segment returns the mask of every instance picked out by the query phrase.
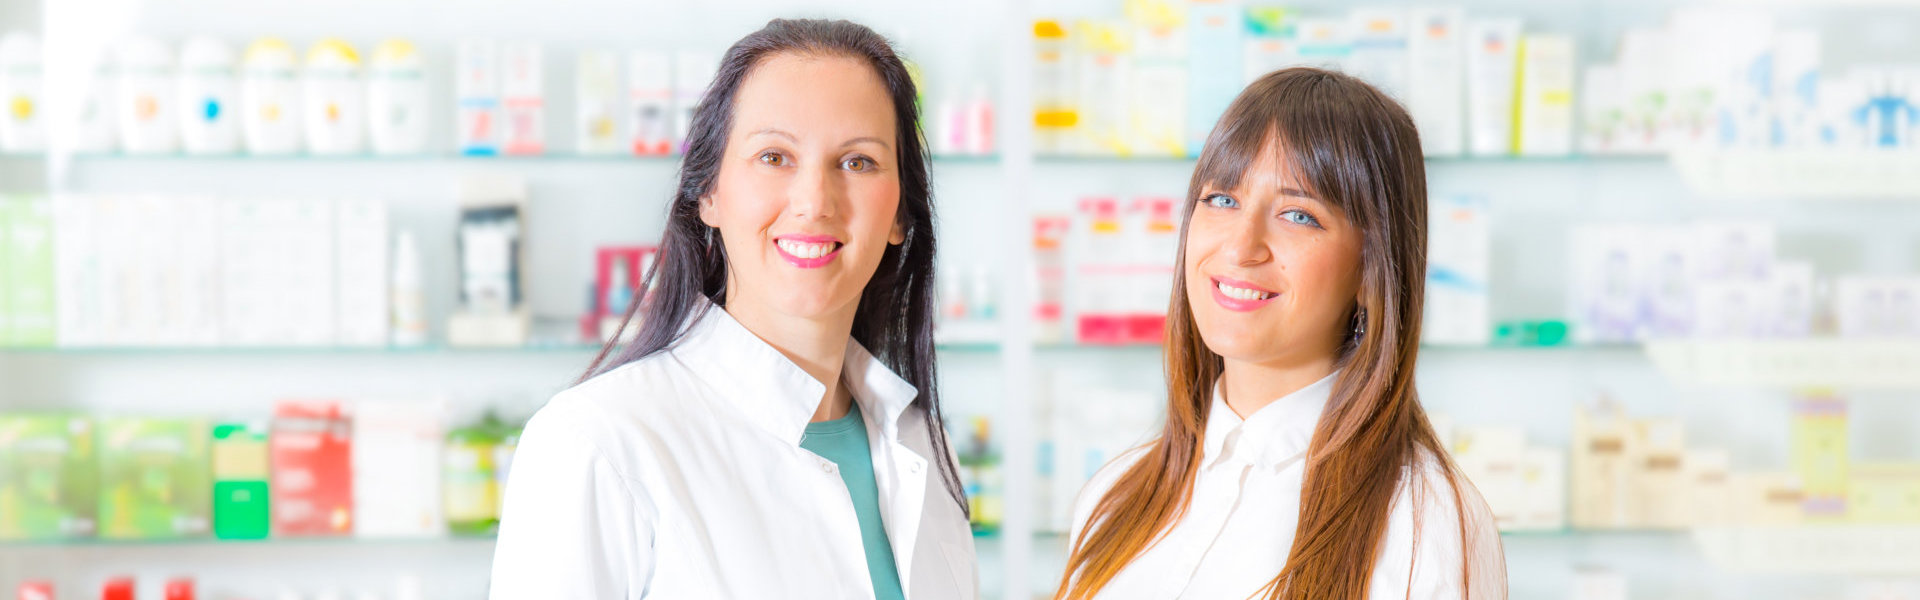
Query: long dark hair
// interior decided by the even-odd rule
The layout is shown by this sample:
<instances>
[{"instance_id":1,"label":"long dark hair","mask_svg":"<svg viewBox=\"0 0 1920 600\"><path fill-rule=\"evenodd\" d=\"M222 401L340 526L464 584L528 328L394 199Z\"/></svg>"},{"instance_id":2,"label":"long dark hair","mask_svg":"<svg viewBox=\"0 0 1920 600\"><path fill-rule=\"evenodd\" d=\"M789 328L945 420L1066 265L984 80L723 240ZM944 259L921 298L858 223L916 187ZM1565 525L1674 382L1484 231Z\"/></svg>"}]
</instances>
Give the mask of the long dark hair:
<instances>
[{"instance_id":1,"label":"long dark hair","mask_svg":"<svg viewBox=\"0 0 1920 600\"><path fill-rule=\"evenodd\" d=\"M970 515L948 444L936 386L933 334L935 245L929 159L919 120L915 86L905 65L888 40L867 27L844 20L775 20L730 46L693 116L657 260L642 277L641 294L625 316L622 332L639 317L637 336L629 343L609 342L595 358L580 381L671 348L691 325L703 300L726 305L727 256L716 232L699 219L699 199L712 191L728 141L736 92L753 69L767 59L785 53L846 57L866 61L880 76L894 107L901 191L898 217L905 232L905 242L887 247L876 273L863 289L850 335L919 391L913 403L923 409L924 419L943 481L962 511Z\"/></svg>"},{"instance_id":2,"label":"long dark hair","mask_svg":"<svg viewBox=\"0 0 1920 600\"><path fill-rule=\"evenodd\" d=\"M1232 189L1263 152L1276 145L1285 149L1286 167L1362 232L1360 301L1350 312L1356 333L1342 340L1335 361L1341 372L1309 444L1299 516L1288 559L1264 589L1249 592L1268 599L1364 599L1405 466L1435 460L1460 513L1458 525L1463 547L1489 542L1472 537L1460 487L1471 485L1451 462L1420 405L1414 385L1425 273L1427 206L1423 157L1413 120L1399 104L1360 79L1311 67L1275 71L1255 81L1232 102L1211 132L1192 176L1167 326L1166 369L1169 413L1161 434L1098 501L1072 550L1057 598L1075 600L1092 597L1184 515L1199 467L1214 382L1224 373L1223 358L1206 347L1196 325L1185 287L1185 242L1194 207L1204 189ZM1475 554L1462 547L1462 595L1466 597Z\"/></svg>"}]
</instances>

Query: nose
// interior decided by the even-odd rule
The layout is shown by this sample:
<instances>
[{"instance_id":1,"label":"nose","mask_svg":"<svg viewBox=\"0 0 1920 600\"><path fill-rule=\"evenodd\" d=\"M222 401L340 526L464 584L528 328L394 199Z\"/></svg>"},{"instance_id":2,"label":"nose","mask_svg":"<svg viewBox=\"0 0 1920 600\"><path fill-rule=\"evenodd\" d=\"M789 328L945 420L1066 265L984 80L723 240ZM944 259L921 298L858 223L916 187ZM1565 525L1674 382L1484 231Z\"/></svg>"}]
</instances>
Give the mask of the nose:
<instances>
[{"instance_id":1,"label":"nose","mask_svg":"<svg viewBox=\"0 0 1920 600\"><path fill-rule=\"evenodd\" d=\"M1257 211L1244 210L1228 225L1230 229L1222 241L1221 251L1223 258L1238 266L1252 266L1262 264L1271 260L1272 254L1266 240L1267 222L1263 215Z\"/></svg>"},{"instance_id":2,"label":"nose","mask_svg":"<svg viewBox=\"0 0 1920 600\"><path fill-rule=\"evenodd\" d=\"M839 178L833 176L831 165L819 167L799 169L799 174L790 182L788 211L790 217L803 220L822 220L834 217L843 191L839 184Z\"/></svg>"}]
</instances>

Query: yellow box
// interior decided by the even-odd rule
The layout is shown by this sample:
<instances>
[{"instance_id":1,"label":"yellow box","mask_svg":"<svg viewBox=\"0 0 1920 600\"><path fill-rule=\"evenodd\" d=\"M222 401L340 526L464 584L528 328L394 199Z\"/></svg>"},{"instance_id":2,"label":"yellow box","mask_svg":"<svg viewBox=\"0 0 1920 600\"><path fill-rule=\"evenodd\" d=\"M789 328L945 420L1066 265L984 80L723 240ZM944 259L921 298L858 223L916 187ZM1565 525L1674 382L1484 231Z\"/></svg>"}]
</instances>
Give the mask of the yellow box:
<instances>
[{"instance_id":1,"label":"yellow box","mask_svg":"<svg viewBox=\"0 0 1920 600\"><path fill-rule=\"evenodd\" d=\"M1632 429L1636 440L1629 461L1629 491L1626 495L1626 518L1629 527L1665 529L1685 528L1689 519L1690 505L1683 476L1684 428L1676 418L1634 419Z\"/></svg>"},{"instance_id":2,"label":"yellow box","mask_svg":"<svg viewBox=\"0 0 1920 600\"><path fill-rule=\"evenodd\" d=\"M1807 518L1818 521L1835 521L1845 519L1848 477L1847 405L1844 400L1828 393L1813 393L1794 402L1791 430L1791 465L1803 484Z\"/></svg>"},{"instance_id":3,"label":"yellow box","mask_svg":"<svg viewBox=\"0 0 1920 600\"><path fill-rule=\"evenodd\" d=\"M1788 472L1738 473L1731 478L1733 494L1736 524L1751 525L1792 525L1802 523L1806 517L1802 506L1805 497L1804 489L1796 474Z\"/></svg>"},{"instance_id":4,"label":"yellow box","mask_svg":"<svg viewBox=\"0 0 1920 600\"><path fill-rule=\"evenodd\" d=\"M1849 521L1861 523L1920 523L1920 463L1863 463L1851 466L1847 507Z\"/></svg>"},{"instance_id":5,"label":"yellow box","mask_svg":"<svg viewBox=\"0 0 1920 600\"><path fill-rule=\"evenodd\" d=\"M1596 406L1581 406L1576 408L1569 462L1571 483L1570 520L1573 527L1581 529L1623 528L1629 526L1624 498L1628 490L1627 479L1637 437L1618 406L1603 398Z\"/></svg>"},{"instance_id":6,"label":"yellow box","mask_svg":"<svg viewBox=\"0 0 1920 600\"><path fill-rule=\"evenodd\" d=\"M1688 451L1683 462L1683 485L1687 488L1688 506L1687 525L1692 526L1717 526L1730 524L1734 517L1732 484L1730 474L1730 455L1725 449L1697 449Z\"/></svg>"}]
</instances>

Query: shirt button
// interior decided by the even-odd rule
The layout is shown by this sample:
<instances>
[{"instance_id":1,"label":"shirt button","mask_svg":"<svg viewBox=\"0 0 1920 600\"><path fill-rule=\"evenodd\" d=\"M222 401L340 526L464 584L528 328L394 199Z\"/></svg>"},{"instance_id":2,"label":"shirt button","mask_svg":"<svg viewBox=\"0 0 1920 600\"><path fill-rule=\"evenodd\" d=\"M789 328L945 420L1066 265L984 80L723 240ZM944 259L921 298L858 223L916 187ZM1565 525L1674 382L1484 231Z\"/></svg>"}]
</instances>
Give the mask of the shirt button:
<instances>
[{"instance_id":1,"label":"shirt button","mask_svg":"<svg viewBox=\"0 0 1920 600\"><path fill-rule=\"evenodd\" d=\"M909 465L909 469L910 473L918 474L921 469L921 464L916 462Z\"/></svg>"},{"instance_id":2,"label":"shirt button","mask_svg":"<svg viewBox=\"0 0 1920 600\"><path fill-rule=\"evenodd\" d=\"M821 468L824 473L832 473L834 469L832 463L823 461L821 464Z\"/></svg>"}]
</instances>

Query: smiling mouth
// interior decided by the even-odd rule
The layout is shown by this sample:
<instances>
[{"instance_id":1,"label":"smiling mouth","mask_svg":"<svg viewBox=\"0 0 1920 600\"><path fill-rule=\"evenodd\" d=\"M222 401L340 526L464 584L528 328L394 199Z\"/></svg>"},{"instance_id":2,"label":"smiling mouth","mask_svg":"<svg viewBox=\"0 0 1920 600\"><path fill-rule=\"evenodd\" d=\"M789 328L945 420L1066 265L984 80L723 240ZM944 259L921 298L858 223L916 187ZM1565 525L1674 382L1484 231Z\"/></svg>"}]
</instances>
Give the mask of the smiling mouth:
<instances>
[{"instance_id":1,"label":"smiling mouth","mask_svg":"<svg viewBox=\"0 0 1920 600\"><path fill-rule=\"evenodd\" d=\"M1215 289L1225 297L1235 300L1253 302L1267 300L1276 297L1278 293L1248 288L1236 287L1222 280L1214 279Z\"/></svg>"},{"instance_id":2,"label":"smiling mouth","mask_svg":"<svg viewBox=\"0 0 1920 600\"><path fill-rule=\"evenodd\" d=\"M803 259L815 259L830 255L839 250L844 245L839 242L828 241L822 242L804 242L791 239L780 239L776 243L779 249L788 256Z\"/></svg>"}]
</instances>

